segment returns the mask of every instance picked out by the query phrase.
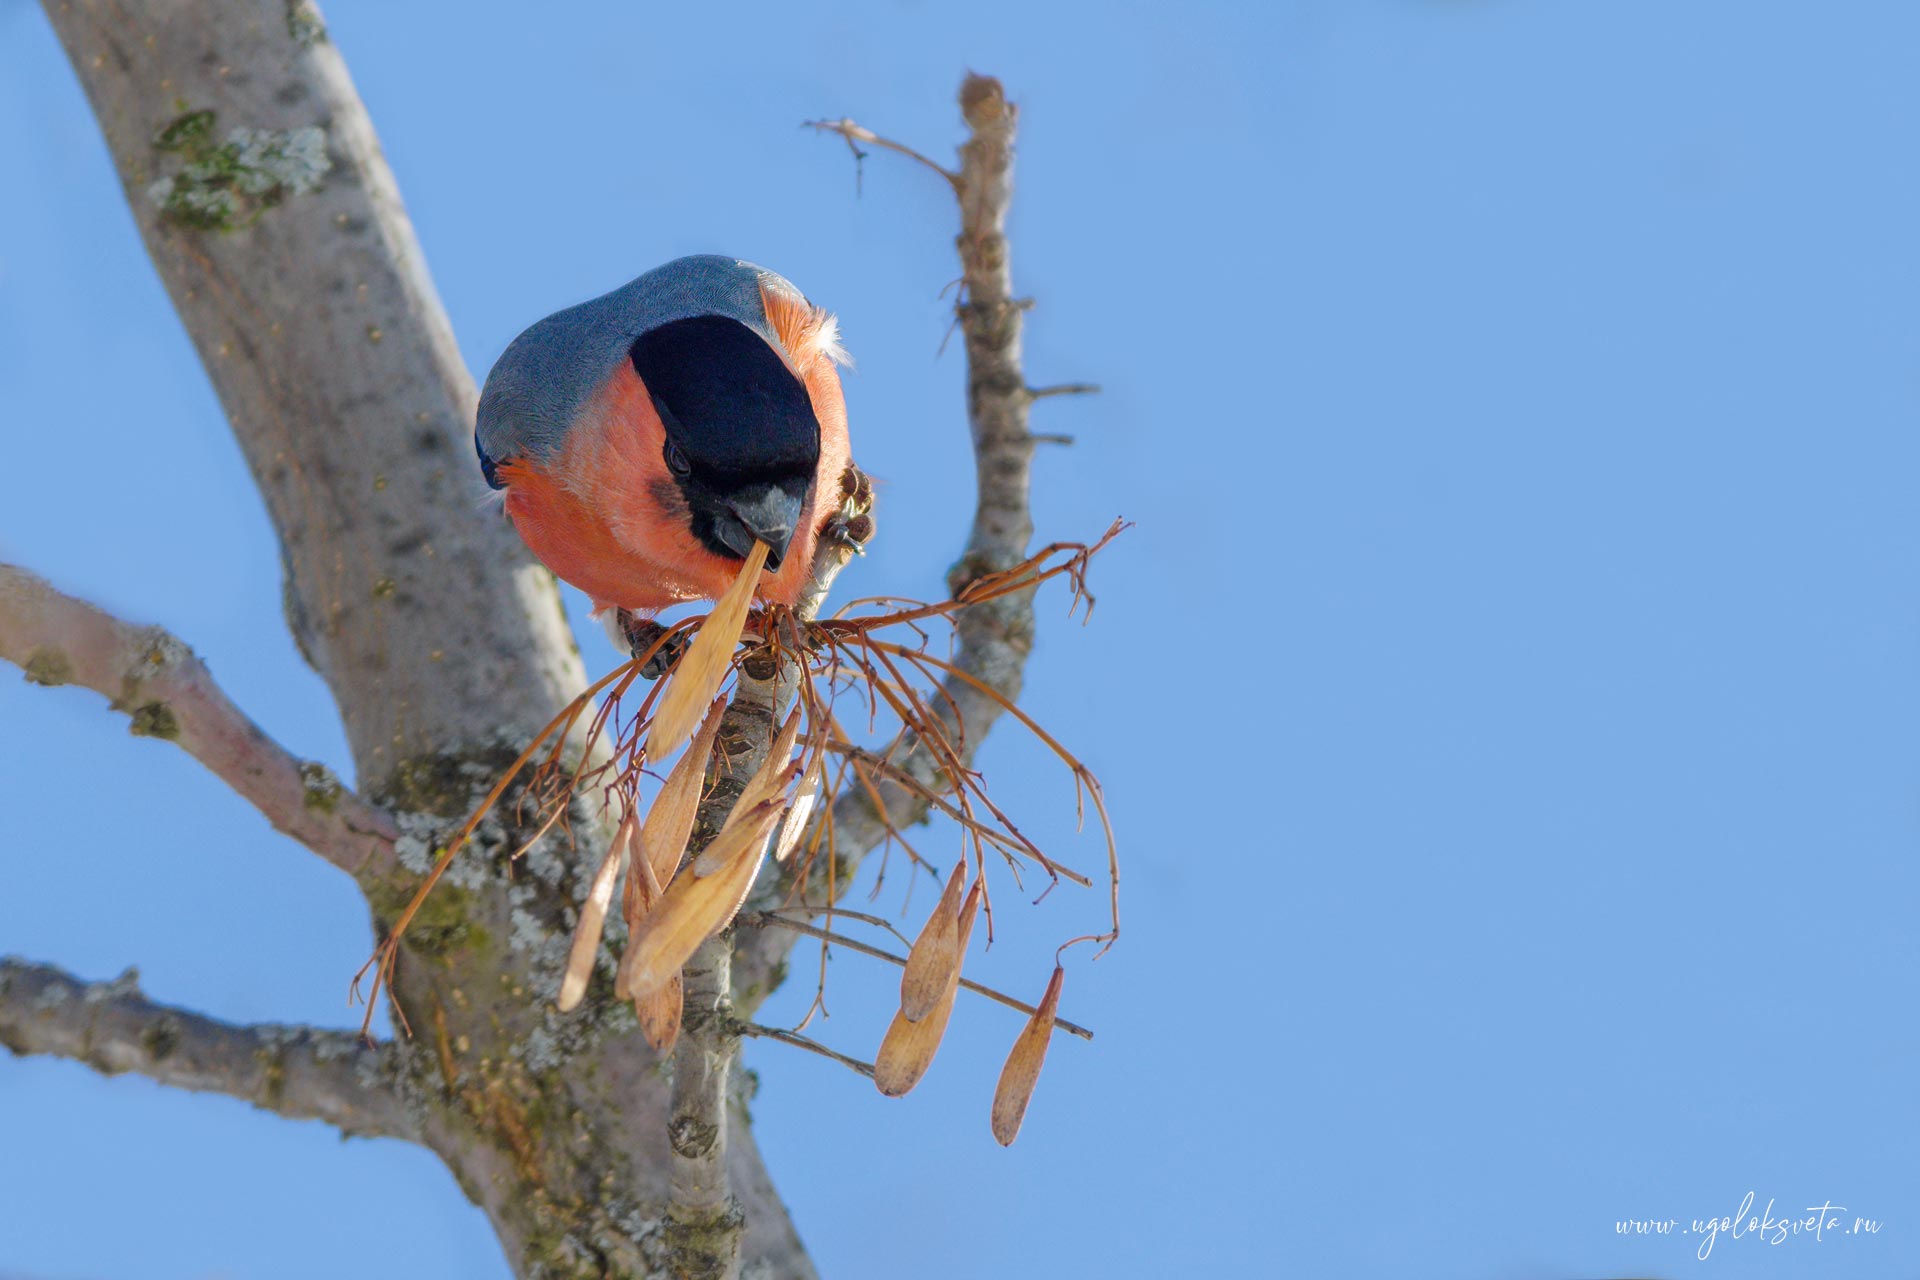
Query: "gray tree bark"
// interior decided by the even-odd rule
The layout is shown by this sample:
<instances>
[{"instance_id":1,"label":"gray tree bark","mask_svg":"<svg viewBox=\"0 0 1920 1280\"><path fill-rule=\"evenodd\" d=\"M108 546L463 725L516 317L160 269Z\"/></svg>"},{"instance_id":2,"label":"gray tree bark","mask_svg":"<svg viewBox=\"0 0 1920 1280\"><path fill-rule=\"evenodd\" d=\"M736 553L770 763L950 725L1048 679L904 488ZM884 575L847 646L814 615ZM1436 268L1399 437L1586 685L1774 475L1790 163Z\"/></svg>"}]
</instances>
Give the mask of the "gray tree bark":
<instances>
[{"instance_id":1,"label":"gray tree bark","mask_svg":"<svg viewBox=\"0 0 1920 1280\"><path fill-rule=\"evenodd\" d=\"M95 109L147 247L211 377L282 542L287 620L304 654L329 685L349 734L361 795L277 748L228 701L182 643L68 599L23 571L0 566L0 654L43 683L81 683L105 693L143 732L177 741L294 837L354 876L382 933L414 890L440 842L517 752L586 682L552 581L499 519L477 508L468 441L476 397L369 121L316 9L304 0L46 0L46 9ZM701 1270L676 1243L675 1180L688 1178L687 1154L670 1135L676 1101L630 1010L600 984L573 1015L552 1006L573 923L598 856L537 845L511 877L509 856L532 834L514 826L510 794L412 924L393 981L411 1031L372 1049L300 1028L236 1028L147 1002L130 981L90 985L18 960L0 967L0 1044L244 1097L267 1108L430 1147L489 1218L519 1276L647 1275ZM980 470L981 507L954 585L1017 562L1027 549L1028 390L1018 366L1022 304L1012 297L1004 235L1015 115L995 81L969 76L961 100L972 135L952 180L961 199L970 418ZM718 1144L739 1223L718 1273L814 1274L744 1123ZM1033 624L1024 595L967 610L960 619L960 664L1009 696L1017 692ZM774 987L791 935L743 929L731 960L733 1004L748 1010ZM841 856L855 862L886 829L864 795L836 806ZM692 1046L718 1025L731 1055L724 947ZM974 689L952 686L973 749L999 711ZM925 804L888 788L888 821L917 821ZM614 925L600 964L610 973L625 931ZM785 887L768 873L756 897L768 902Z\"/></svg>"}]
</instances>

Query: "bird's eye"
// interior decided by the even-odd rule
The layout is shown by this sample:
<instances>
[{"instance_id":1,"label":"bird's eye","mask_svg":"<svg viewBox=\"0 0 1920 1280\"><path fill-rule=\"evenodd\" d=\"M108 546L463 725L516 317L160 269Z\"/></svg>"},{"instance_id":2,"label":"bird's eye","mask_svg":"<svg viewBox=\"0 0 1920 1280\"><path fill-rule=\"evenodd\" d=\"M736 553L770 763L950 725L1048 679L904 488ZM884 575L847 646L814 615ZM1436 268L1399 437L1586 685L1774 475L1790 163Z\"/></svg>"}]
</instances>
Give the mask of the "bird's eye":
<instances>
[{"instance_id":1,"label":"bird's eye","mask_svg":"<svg viewBox=\"0 0 1920 1280\"><path fill-rule=\"evenodd\" d=\"M496 460L492 458L480 444L477 433L475 439L475 448L481 467L485 481L491 489L496 491L506 488L505 484L498 475Z\"/></svg>"},{"instance_id":2,"label":"bird's eye","mask_svg":"<svg viewBox=\"0 0 1920 1280\"><path fill-rule=\"evenodd\" d=\"M691 471L691 464L677 445L669 441L666 446L665 457L668 466L672 473L683 478L689 475Z\"/></svg>"}]
</instances>

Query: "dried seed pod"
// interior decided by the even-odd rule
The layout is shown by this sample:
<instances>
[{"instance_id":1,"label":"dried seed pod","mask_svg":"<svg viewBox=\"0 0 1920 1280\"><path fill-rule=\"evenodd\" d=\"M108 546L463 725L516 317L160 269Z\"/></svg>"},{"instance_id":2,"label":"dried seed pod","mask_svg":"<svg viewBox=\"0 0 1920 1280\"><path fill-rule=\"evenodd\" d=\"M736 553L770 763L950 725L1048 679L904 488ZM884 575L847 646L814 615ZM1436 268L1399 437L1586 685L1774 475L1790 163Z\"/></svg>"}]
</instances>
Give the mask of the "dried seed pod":
<instances>
[{"instance_id":1,"label":"dried seed pod","mask_svg":"<svg viewBox=\"0 0 1920 1280\"><path fill-rule=\"evenodd\" d=\"M629 935L645 910L640 900L641 886L638 871L646 860L636 832L636 845L630 850L627 872L620 890L622 916L628 927ZM623 1000L627 994L619 988L619 981L616 977L616 992Z\"/></svg>"},{"instance_id":2,"label":"dried seed pod","mask_svg":"<svg viewBox=\"0 0 1920 1280\"><path fill-rule=\"evenodd\" d=\"M748 780L735 804L736 811L752 809L765 800L778 797L785 808L785 793L793 778L793 773L789 768L793 746L798 730L800 711L796 708L777 736L762 764ZM694 870L697 875L711 875L726 860L711 846L695 860Z\"/></svg>"},{"instance_id":3,"label":"dried seed pod","mask_svg":"<svg viewBox=\"0 0 1920 1280\"><path fill-rule=\"evenodd\" d=\"M668 775L647 813L640 840L656 881L663 886L672 880L686 849L696 817L709 756L725 710L725 698L715 696L697 733Z\"/></svg>"},{"instance_id":4,"label":"dried seed pod","mask_svg":"<svg viewBox=\"0 0 1920 1280\"><path fill-rule=\"evenodd\" d=\"M603 932L605 919L621 869L628 861L637 823L630 811L620 822L591 884L586 900L582 903L557 1001L560 1012L568 1012L579 1005L587 988Z\"/></svg>"},{"instance_id":5,"label":"dried seed pod","mask_svg":"<svg viewBox=\"0 0 1920 1280\"><path fill-rule=\"evenodd\" d=\"M630 882L636 886L637 910L630 922L629 940L616 975L615 990L618 997L632 1000L645 1040L660 1054L670 1051L677 1040L682 1018L683 992L681 976L677 971L657 989L636 995L632 986L632 972L640 954L638 945L646 930L645 918L665 892L655 876L646 850L643 831L637 834L631 860Z\"/></svg>"},{"instance_id":6,"label":"dried seed pod","mask_svg":"<svg viewBox=\"0 0 1920 1280\"><path fill-rule=\"evenodd\" d=\"M953 870L938 901L912 946L902 973L900 1011L908 1020L917 1022L926 1017L956 979L961 961L959 942L959 908L967 869L964 857Z\"/></svg>"},{"instance_id":7,"label":"dried seed pod","mask_svg":"<svg viewBox=\"0 0 1920 1280\"><path fill-rule=\"evenodd\" d=\"M911 1022L901 1013L896 1014L875 1057L873 1078L878 1089L887 1096L901 1096L911 1090L925 1074L942 1040L957 995L959 971L956 966L952 979L942 996L923 1019ZM959 951L964 953L981 895L980 885L976 880L959 915Z\"/></svg>"},{"instance_id":8,"label":"dried seed pod","mask_svg":"<svg viewBox=\"0 0 1920 1280\"><path fill-rule=\"evenodd\" d=\"M1016 1040L1000 1075L991 1111L991 1125L994 1136L1001 1145L1010 1145L1017 1136L1030 1101L1051 1040L1064 974L1064 969L1056 964L1041 1002Z\"/></svg>"},{"instance_id":9,"label":"dried seed pod","mask_svg":"<svg viewBox=\"0 0 1920 1280\"><path fill-rule=\"evenodd\" d=\"M805 831L821 791L823 772L820 757L815 756L803 775L781 825L772 854L776 862L784 863L791 855Z\"/></svg>"},{"instance_id":10,"label":"dried seed pod","mask_svg":"<svg viewBox=\"0 0 1920 1280\"><path fill-rule=\"evenodd\" d=\"M668 686L655 713L646 750L647 759L661 760L687 739L695 727L699 709L715 697L729 670L769 550L765 543L756 541L733 584L719 599L676 664Z\"/></svg>"},{"instance_id":11,"label":"dried seed pod","mask_svg":"<svg viewBox=\"0 0 1920 1280\"><path fill-rule=\"evenodd\" d=\"M727 854L720 869L710 875L678 875L642 922L642 935L634 949L627 977L628 989L637 996L651 992L676 975L700 943L730 922L750 889L760 865L766 840L781 808L777 800L769 800L749 811L737 809L713 842Z\"/></svg>"},{"instance_id":12,"label":"dried seed pod","mask_svg":"<svg viewBox=\"0 0 1920 1280\"><path fill-rule=\"evenodd\" d=\"M776 781L791 759L801 724L802 710L796 706L777 734L762 765L749 780L742 793L739 805L753 805L777 793Z\"/></svg>"},{"instance_id":13,"label":"dried seed pod","mask_svg":"<svg viewBox=\"0 0 1920 1280\"><path fill-rule=\"evenodd\" d=\"M645 917L662 896L663 888L655 878L645 847L644 828L636 836L636 843L631 851L626 903L629 934L627 944L616 973L615 994L620 999L633 999L631 981L632 969L638 953L638 945L645 929Z\"/></svg>"},{"instance_id":14,"label":"dried seed pod","mask_svg":"<svg viewBox=\"0 0 1920 1280\"><path fill-rule=\"evenodd\" d=\"M654 990L634 998L634 1004L644 1037L652 1048L663 1054L671 1050L677 1040L681 1025L683 1009L683 986L680 972L674 972L663 984Z\"/></svg>"},{"instance_id":15,"label":"dried seed pod","mask_svg":"<svg viewBox=\"0 0 1920 1280\"><path fill-rule=\"evenodd\" d=\"M793 783L800 764L794 760L777 776L775 790L777 794L755 806L755 812L770 811L773 816L761 828L757 843L754 847L755 870L783 810L784 796ZM739 894L726 918L728 923L744 903L753 883L751 875L742 882ZM742 811L736 806L735 812Z\"/></svg>"}]
</instances>

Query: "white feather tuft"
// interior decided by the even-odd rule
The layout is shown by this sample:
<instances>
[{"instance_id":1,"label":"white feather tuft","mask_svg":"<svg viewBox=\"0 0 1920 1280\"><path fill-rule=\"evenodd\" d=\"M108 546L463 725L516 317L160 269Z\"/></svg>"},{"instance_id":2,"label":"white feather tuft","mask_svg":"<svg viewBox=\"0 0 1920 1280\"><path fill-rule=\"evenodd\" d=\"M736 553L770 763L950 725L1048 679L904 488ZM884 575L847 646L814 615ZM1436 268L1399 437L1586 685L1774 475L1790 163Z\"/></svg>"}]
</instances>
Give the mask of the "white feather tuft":
<instances>
[{"instance_id":1,"label":"white feather tuft","mask_svg":"<svg viewBox=\"0 0 1920 1280\"><path fill-rule=\"evenodd\" d=\"M816 310L817 324L812 337L812 345L818 353L837 365L852 367L853 359L842 344L837 316L823 310Z\"/></svg>"},{"instance_id":2,"label":"white feather tuft","mask_svg":"<svg viewBox=\"0 0 1920 1280\"><path fill-rule=\"evenodd\" d=\"M774 273L762 271L759 278L763 293L777 295L785 305L806 318L797 325L801 350L792 352L788 363L809 364L808 357L822 357L835 364L852 367L853 361L841 341L837 316L810 303L791 283ZM792 334L791 328L783 337ZM776 320L775 328L781 327Z\"/></svg>"}]
</instances>

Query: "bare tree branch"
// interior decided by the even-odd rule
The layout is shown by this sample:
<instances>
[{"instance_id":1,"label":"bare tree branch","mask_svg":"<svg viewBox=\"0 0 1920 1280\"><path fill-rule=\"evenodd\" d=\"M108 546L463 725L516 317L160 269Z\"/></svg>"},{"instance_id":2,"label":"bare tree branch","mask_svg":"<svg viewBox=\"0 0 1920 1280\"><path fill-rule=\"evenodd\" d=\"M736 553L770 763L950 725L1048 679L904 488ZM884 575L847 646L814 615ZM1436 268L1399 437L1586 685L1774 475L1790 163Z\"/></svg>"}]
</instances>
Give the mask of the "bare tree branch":
<instances>
[{"instance_id":1,"label":"bare tree branch","mask_svg":"<svg viewBox=\"0 0 1920 1280\"><path fill-rule=\"evenodd\" d=\"M1012 163L1018 113L995 78L970 74L960 87L959 104L969 131L955 185L962 225L957 239L964 294L956 309L968 358L968 415L976 461L977 507L967 546L948 578L955 594L977 579L1021 562L1033 535L1029 501L1031 459L1036 442L1027 425L1033 398L1021 363L1021 334L1028 301L1014 297L1005 224L1012 196ZM958 612L956 665L1012 702L1018 698L1035 629L1031 591L1014 593ZM832 808L836 852L852 866L884 839L890 824L900 829L923 818L930 804L925 796L891 780L876 786L886 811L883 817L866 788L849 788ZM748 1015L772 989L797 936L788 930L757 930L741 939L732 967L736 1000ZM944 730L967 762L1002 713L1001 705L964 680L949 678L934 705ZM939 791L928 752L916 748L910 755L895 754L915 777ZM767 910L786 900L791 883L762 883L749 904ZM843 120L822 127L850 140L880 141L862 126ZM947 173L905 146L888 144L894 149ZM850 873L837 881L843 891L852 882Z\"/></svg>"},{"instance_id":2,"label":"bare tree branch","mask_svg":"<svg viewBox=\"0 0 1920 1280\"><path fill-rule=\"evenodd\" d=\"M205 0L185 22L172 0L45 0L45 9L95 110L147 249L211 378L282 543L289 628L339 704L362 787L397 813L396 869L359 877L377 920L408 900L435 841L585 681L552 581L481 498L468 448L475 394L363 106L312 0ZM558 1015L551 1002L598 832L577 823L578 848L547 840L512 870L507 855L532 833L500 815L402 951L393 994L421 1016L422 1040L393 1045L390 1058L421 1135L487 1213L517 1274L640 1274L674 1269L686 1174L722 1187L730 1223L709 1242L756 1274L808 1277L813 1271L744 1125L726 1138L730 987L766 990L791 941L769 930L711 948L710 991L687 987L689 1020L704 1008L716 1040L682 1034L681 1050L718 1053L721 1066L674 1097L627 1011L596 988L574 1014ZM1004 234L1015 115L994 80L970 77L961 94L970 135L954 184L961 201L969 398L981 499L953 589L1020 560L1029 540L1027 390L1018 362L1022 301L1012 298ZM1017 695L1033 626L1029 599L1013 595L965 610L959 620L961 667L999 695ZM683 1108L718 1116L720 1141L693 1157L664 1151L658 1139ZM1001 712L994 699L959 681L940 700L964 723L968 755ZM835 808L843 857L876 845L886 824L862 797ZM881 792L893 822L911 822L923 810L911 790L889 784ZM934 780L925 751L905 762Z\"/></svg>"},{"instance_id":3,"label":"bare tree branch","mask_svg":"<svg viewBox=\"0 0 1920 1280\"><path fill-rule=\"evenodd\" d=\"M395 848L400 870L360 878L377 921L407 900L443 823L465 813L504 764L586 683L554 583L483 498L470 443L476 394L371 123L313 0L202 0L188 21L174 0L45 0L44 8L94 109L144 244L211 379L281 542L288 626L339 705L363 791L394 809L406 835ZM507 820L489 829L486 848L404 951L395 994L425 1015L423 1040L397 1046L412 1098L422 1100L424 1137L487 1214L517 1274L639 1274L658 1253L670 1171L662 1142L668 1085L628 1014L602 995L567 1017L551 1008L556 972L584 885L572 864L606 834L577 823L578 849L552 838L511 872L504 852L530 835ZM764 1274L806 1276L813 1270L745 1129L727 1148L728 1172L748 1219L741 1256Z\"/></svg>"},{"instance_id":4,"label":"bare tree branch","mask_svg":"<svg viewBox=\"0 0 1920 1280\"><path fill-rule=\"evenodd\" d=\"M19 1056L48 1055L82 1062L107 1075L133 1072L174 1088L228 1095L290 1119L319 1119L352 1136L378 1136L418 1140L419 1134L393 1085L386 1049L367 1045L355 1034L284 1025L236 1026L148 1000L139 990L134 969L109 982L86 983L59 969L8 957L0 959L0 1044Z\"/></svg>"},{"instance_id":5,"label":"bare tree branch","mask_svg":"<svg viewBox=\"0 0 1920 1280\"><path fill-rule=\"evenodd\" d=\"M390 868L399 831L391 817L343 786L323 765L301 760L272 740L223 693L200 658L163 628L135 626L58 591L36 576L14 566L0 564L0 658L19 666L30 681L47 686L77 684L108 697L113 708L128 715L134 734L172 740L248 800L278 829L350 874L379 874Z\"/></svg>"},{"instance_id":6,"label":"bare tree branch","mask_svg":"<svg viewBox=\"0 0 1920 1280\"><path fill-rule=\"evenodd\" d=\"M407 761L534 733L585 681L551 576L535 564L496 512L483 509L470 441L476 394L369 118L315 6L305 0L203 0L188 13L172 0L46 0L44 7L94 108L149 253L216 389L282 542L289 626L339 704L362 784L374 796Z\"/></svg>"}]
</instances>

